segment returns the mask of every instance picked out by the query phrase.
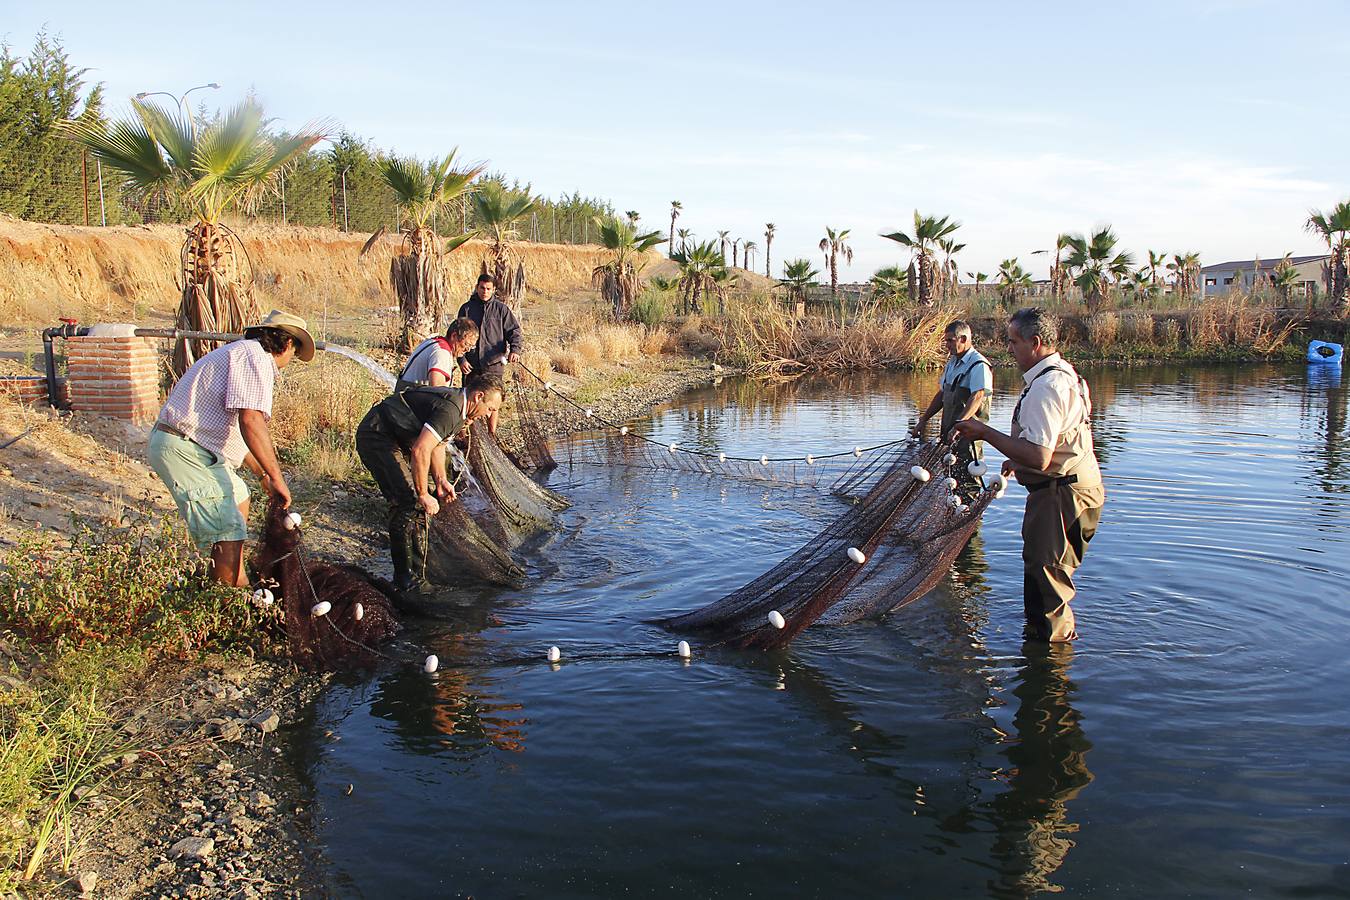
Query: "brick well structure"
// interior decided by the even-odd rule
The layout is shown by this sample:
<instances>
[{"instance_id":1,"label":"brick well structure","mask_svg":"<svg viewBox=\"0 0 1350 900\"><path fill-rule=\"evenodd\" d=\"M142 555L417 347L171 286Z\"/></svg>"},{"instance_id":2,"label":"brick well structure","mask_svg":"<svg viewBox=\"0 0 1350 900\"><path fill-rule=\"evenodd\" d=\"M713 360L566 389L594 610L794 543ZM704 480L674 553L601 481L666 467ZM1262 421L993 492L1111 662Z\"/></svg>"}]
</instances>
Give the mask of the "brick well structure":
<instances>
[{"instance_id":1,"label":"brick well structure","mask_svg":"<svg viewBox=\"0 0 1350 900\"><path fill-rule=\"evenodd\" d=\"M67 340L67 384L71 409L137 422L151 422L157 415L160 405L159 382L159 355L151 339L131 336L76 336Z\"/></svg>"}]
</instances>

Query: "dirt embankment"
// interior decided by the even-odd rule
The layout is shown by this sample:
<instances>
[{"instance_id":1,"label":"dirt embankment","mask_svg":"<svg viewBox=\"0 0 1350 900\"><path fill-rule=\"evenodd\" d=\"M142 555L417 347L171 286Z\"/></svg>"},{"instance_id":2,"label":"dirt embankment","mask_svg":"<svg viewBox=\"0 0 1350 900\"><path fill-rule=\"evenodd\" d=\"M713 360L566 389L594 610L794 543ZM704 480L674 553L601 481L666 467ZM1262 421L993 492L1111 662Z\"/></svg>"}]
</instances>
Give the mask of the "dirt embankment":
<instances>
[{"instance_id":1,"label":"dirt embankment","mask_svg":"<svg viewBox=\"0 0 1350 900\"><path fill-rule=\"evenodd\" d=\"M54 324L59 317L75 317L82 321L143 321L170 316L178 304L179 251L185 234L182 226L122 226L102 228L38 224L0 216L0 327ZM236 228L252 263L258 300L264 309L276 305L316 321L325 314L340 315L394 305L397 301L388 283L389 260L399 252L399 238L385 234L363 258L359 254L369 234L345 234L326 229L242 223ZM521 244L531 293L551 297L589 288L592 269L609 256L602 248L587 245ZM468 297L487 246L475 239L446 258L447 279L452 295Z\"/></svg>"}]
</instances>

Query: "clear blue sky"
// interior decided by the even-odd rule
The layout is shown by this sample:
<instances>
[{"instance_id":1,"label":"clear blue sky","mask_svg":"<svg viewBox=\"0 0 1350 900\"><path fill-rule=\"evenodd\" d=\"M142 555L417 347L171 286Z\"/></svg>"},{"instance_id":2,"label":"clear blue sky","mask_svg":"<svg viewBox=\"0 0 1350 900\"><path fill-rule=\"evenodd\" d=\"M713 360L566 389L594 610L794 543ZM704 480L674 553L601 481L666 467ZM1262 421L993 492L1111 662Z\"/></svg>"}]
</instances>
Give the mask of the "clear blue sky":
<instances>
[{"instance_id":1,"label":"clear blue sky","mask_svg":"<svg viewBox=\"0 0 1350 900\"><path fill-rule=\"evenodd\" d=\"M23 52L44 24L106 88L112 111L142 89L179 91L210 80L223 85L207 99L224 105L251 91L287 126L326 116L382 147L426 157L454 147L551 195L575 189L641 212L645 224L665 230L672 199L685 205L679 224L707 239L723 228L763 244L763 223L778 224L773 257L811 256L826 225L851 229L855 260L844 276L858 279L908 256L878 233L909 228L913 208L961 220L961 270L992 272L1001 258L1017 256L1039 276L1055 234L1110 222L1131 250L1199 250L1207 262L1318 251L1321 243L1301 229L1308 212L1350 198L1350 120L1342 106L1350 48L1350 3L1340 0L1071 3L679 3L541 2L412 4L243 2L202 9L201 25L182 4L28 3L0 0L2 37Z\"/></svg>"}]
</instances>

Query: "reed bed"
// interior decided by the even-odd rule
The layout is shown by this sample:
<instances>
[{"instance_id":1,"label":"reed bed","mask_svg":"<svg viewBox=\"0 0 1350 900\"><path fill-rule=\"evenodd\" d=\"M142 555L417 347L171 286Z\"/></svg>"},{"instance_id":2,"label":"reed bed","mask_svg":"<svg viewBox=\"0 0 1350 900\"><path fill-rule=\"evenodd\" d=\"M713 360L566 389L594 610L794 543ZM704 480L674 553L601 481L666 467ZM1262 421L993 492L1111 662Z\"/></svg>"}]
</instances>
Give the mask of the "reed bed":
<instances>
[{"instance_id":1,"label":"reed bed","mask_svg":"<svg viewBox=\"0 0 1350 900\"><path fill-rule=\"evenodd\" d=\"M718 324L722 345L718 355L731 364L755 373L775 375L811 371L838 371L873 368L927 368L943 359L942 334L946 324L959 316L955 310L942 307L906 313L865 314L849 319L810 317L799 320L789 310L767 298L752 298L731 304L726 319Z\"/></svg>"}]
</instances>

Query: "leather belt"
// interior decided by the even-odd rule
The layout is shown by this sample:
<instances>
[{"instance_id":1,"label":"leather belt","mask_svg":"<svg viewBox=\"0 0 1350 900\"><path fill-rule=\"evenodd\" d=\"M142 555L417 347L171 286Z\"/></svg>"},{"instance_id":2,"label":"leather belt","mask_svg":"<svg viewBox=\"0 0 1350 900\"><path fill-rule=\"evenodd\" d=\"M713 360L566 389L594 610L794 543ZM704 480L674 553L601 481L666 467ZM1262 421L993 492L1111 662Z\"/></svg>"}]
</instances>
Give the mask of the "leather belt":
<instances>
[{"instance_id":1,"label":"leather belt","mask_svg":"<svg viewBox=\"0 0 1350 900\"><path fill-rule=\"evenodd\" d=\"M1030 494L1044 489L1053 485L1066 486L1077 483L1078 479L1076 473L1058 478L1052 479L1032 485L1027 485L1026 489Z\"/></svg>"},{"instance_id":2,"label":"leather belt","mask_svg":"<svg viewBox=\"0 0 1350 900\"><path fill-rule=\"evenodd\" d=\"M154 426L153 430L159 431L187 440L191 439L183 432L161 421L157 421Z\"/></svg>"}]
</instances>

